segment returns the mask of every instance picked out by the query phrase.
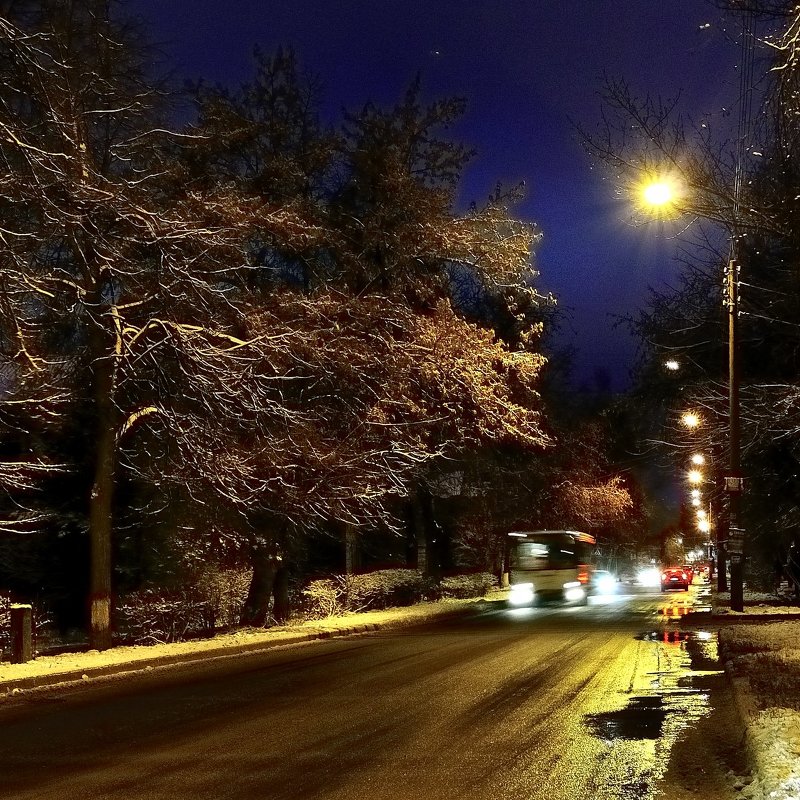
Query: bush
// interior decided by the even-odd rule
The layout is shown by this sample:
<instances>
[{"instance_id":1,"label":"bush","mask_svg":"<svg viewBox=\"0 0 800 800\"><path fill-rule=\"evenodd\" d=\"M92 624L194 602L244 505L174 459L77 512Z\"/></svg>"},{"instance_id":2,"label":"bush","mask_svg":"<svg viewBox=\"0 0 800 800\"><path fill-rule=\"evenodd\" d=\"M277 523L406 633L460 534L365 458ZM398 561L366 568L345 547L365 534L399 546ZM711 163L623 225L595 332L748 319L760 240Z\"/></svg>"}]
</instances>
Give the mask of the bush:
<instances>
[{"instance_id":1,"label":"bush","mask_svg":"<svg viewBox=\"0 0 800 800\"><path fill-rule=\"evenodd\" d=\"M248 568L240 569L225 569L209 568L201 575L197 583L197 591L210 605L213 612L215 628L228 630L238 627L249 590L252 574L252 569Z\"/></svg>"},{"instance_id":2,"label":"bush","mask_svg":"<svg viewBox=\"0 0 800 800\"><path fill-rule=\"evenodd\" d=\"M490 589L497 584L497 578L491 573L483 572L474 574L460 575L443 578L437 588L439 596L443 598L454 598L465 599L485 596Z\"/></svg>"},{"instance_id":3,"label":"bush","mask_svg":"<svg viewBox=\"0 0 800 800\"><path fill-rule=\"evenodd\" d=\"M238 625L250 582L250 570L223 570L209 567L193 585L170 590L159 588L148 588L126 595L118 607L117 629L121 639L139 644L168 643L206 636L213 636L218 628L229 629Z\"/></svg>"},{"instance_id":4,"label":"bush","mask_svg":"<svg viewBox=\"0 0 800 800\"><path fill-rule=\"evenodd\" d=\"M482 597L497 581L491 573L480 573L448 577L437 584L425 579L415 570L394 569L349 576L336 575L330 578L313 581L302 591L307 618L319 619L345 613L410 605L425 599Z\"/></svg>"},{"instance_id":5,"label":"bush","mask_svg":"<svg viewBox=\"0 0 800 800\"><path fill-rule=\"evenodd\" d=\"M118 618L117 627L120 637L124 640L139 644L149 644L179 642L186 639L213 635L215 628L214 613L210 603L193 588L188 587L170 591L157 588L144 589L127 595L117 609Z\"/></svg>"},{"instance_id":6,"label":"bush","mask_svg":"<svg viewBox=\"0 0 800 800\"><path fill-rule=\"evenodd\" d=\"M344 613L386 608L396 606L408 606L422 599L427 584L421 575L415 570L383 570L357 575L344 576L338 575L331 578L313 581L302 591L307 617L317 619Z\"/></svg>"}]
</instances>

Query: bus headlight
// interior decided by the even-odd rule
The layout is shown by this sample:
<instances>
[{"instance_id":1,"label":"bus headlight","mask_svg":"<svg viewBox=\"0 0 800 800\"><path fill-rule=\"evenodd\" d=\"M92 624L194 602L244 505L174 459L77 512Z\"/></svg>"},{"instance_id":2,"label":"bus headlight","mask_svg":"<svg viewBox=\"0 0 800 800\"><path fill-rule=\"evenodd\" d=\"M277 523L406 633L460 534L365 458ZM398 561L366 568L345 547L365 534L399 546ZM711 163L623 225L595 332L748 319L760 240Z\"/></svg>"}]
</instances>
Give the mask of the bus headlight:
<instances>
[{"instance_id":1,"label":"bus headlight","mask_svg":"<svg viewBox=\"0 0 800 800\"><path fill-rule=\"evenodd\" d=\"M534 588L533 583L523 583L512 585L509 598L509 602L513 605L523 605L532 603L534 598Z\"/></svg>"},{"instance_id":2,"label":"bus headlight","mask_svg":"<svg viewBox=\"0 0 800 800\"><path fill-rule=\"evenodd\" d=\"M579 581L571 581L563 584L564 596L567 601L575 601L584 599L586 595L585 590Z\"/></svg>"}]
</instances>

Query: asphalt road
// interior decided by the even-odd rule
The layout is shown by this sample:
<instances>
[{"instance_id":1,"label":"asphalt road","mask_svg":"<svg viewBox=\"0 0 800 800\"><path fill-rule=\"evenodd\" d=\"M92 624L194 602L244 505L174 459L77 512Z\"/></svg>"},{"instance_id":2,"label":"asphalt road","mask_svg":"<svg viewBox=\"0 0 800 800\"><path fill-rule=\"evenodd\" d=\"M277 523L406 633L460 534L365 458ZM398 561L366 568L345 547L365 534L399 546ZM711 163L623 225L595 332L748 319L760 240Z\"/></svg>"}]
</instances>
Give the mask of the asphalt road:
<instances>
[{"instance_id":1,"label":"asphalt road","mask_svg":"<svg viewBox=\"0 0 800 800\"><path fill-rule=\"evenodd\" d=\"M584 607L499 610L413 629L314 642L206 666L133 677L115 683L36 696L26 702L0 708L0 796L6 800L22 798L103 799L257 798L264 800L327 798L334 800L521 798L528 800L648 800L682 781L679 753L703 725L714 729L715 692L722 691L711 640L699 631L686 633L656 617L657 593ZM721 775L704 777L708 761L692 746L690 769L705 797L726 800ZM723 725L736 725L729 714Z\"/></svg>"}]
</instances>

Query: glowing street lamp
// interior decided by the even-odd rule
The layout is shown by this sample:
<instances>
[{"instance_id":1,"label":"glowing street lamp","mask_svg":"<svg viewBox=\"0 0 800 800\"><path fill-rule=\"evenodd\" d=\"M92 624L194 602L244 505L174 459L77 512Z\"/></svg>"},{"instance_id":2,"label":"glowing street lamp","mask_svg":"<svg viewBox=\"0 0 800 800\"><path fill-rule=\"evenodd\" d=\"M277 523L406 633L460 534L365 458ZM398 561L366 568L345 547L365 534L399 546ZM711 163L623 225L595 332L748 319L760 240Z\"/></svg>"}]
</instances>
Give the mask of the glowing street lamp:
<instances>
[{"instance_id":1,"label":"glowing street lamp","mask_svg":"<svg viewBox=\"0 0 800 800\"><path fill-rule=\"evenodd\" d=\"M691 463L697 466L701 466L705 464L705 457L701 454L696 454L692 455L691 459Z\"/></svg>"},{"instance_id":2,"label":"glowing street lamp","mask_svg":"<svg viewBox=\"0 0 800 800\"><path fill-rule=\"evenodd\" d=\"M697 470L690 470L687 474L688 481L692 484L700 484L703 480L703 475L701 471Z\"/></svg>"},{"instance_id":3,"label":"glowing street lamp","mask_svg":"<svg viewBox=\"0 0 800 800\"><path fill-rule=\"evenodd\" d=\"M691 501L691 505L694 507L698 507L701 505L701 501L699 497L692 497Z\"/></svg>"},{"instance_id":4,"label":"glowing street lamp","mask_svg":"<svg viewBox=\"0 0 800 800\"><path fill-rule=\"evenodd\" d=\"M702 519L698 521L697 527L699 531L703 533L709 533L711 529L711 525L709 519Z\"/></svg>"},{"instance_id":5,"label":"glowing street lamp","mask_svg":"<svg viewBox=\"0 0 800 800\"><path fill-rule=\"evenodd\" d=\"M701 520L707 518L707 513L704 509L700 508L699 507L696 513L698 519Z\"/></svg>"},{"instance_id":6,"label":"glowing street lamp","mask_svg":"<svg viewBox=\"0 0 800 800\"><path fill-rule=\"evenodd\" d=\"M691 490L690 494L691 494L692 499L696 499L699 500L701 495L701 493L699 489L696 488Z\"/></svg>"},{"instance_id":7,"label":"glowing street lamp","mask_svg":"<svg viewBox=\"0 0 800 800\"><path fill-rule=\"evenodd\" d=\"M662 208L673 205L677 199L677 187L675 181L664 177L658 177L645 182L640 188L641 199L646 206L652 209Z\"/></svg>"},{"instance_id":8,"label":"glowing street lamp","mask_svg":"<svg viewBox=\"0 0 800 800\"><path fill-rule=\"evenodd\" d=\"M695 412L687 412L682 415L681 420L682 424L686 427L690 429L694 429L700 425L700 416Z\"/></svg>"},{"instance_id":9,"label":"glowing street lamp","mask_svg":"<svg viewBox=\"0 0 800 800\"><path fill-rule=\"evenodd\" d=\"M680 365L678 361L674 359L670 359L664 362L664 366L667 370L672 371L679 371Z\"/></svg>"}]
</instances>

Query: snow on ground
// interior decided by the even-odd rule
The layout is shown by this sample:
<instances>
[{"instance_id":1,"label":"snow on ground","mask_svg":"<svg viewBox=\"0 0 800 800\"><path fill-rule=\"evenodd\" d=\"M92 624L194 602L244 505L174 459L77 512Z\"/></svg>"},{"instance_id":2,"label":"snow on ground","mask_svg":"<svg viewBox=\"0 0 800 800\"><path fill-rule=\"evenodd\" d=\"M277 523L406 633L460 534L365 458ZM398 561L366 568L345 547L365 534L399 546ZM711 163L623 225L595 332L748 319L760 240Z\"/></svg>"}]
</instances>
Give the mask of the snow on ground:
<instances>
[{"instance_id":1,"label":"snow on ground","mask_svg":"<svg viewBox=\"0 0 800 800\"><path fill-rule=\"evenodd\" d=\"M738 703L747 724L747 746L754 769L754 781L742 789L741 796L750 800L800 800L800 607L786 604L784 600L776 601L775 596L745 592L745 612L733 612L729 610L730 595L721 593L713 596L714 611L723 626L720 630L720 654L733 681ZM781 614L785 618L779 621L767 620L748 622L761 616ZM737 624L726 625L728 620Z\"/></svg>"},{"instance_id":2,"label":"snow on ground","mask_svg":"<svg viewBox=\"0 0 800 800\"><path fill-rule=\"evenodd\" d=\"M34 678L85 671L87 675L94 670L162 659L175 659L207 656L216 651L250 650L293 642L304 635L310 637L339 630L379 624L382 628L419 623L454 611L477 602L488 602L505 597L498 593L482 601L445 599L434 602L424 602L414 606L349 614L325 619L302 622L266 629L245 629L225 634L219 634L212 639L194 640L176 643L116 647L106 651L73 652L54 655L42 655L25 664L0 663L0 700L8 682L25 678Z\"/></svg>"}]
</instances>

